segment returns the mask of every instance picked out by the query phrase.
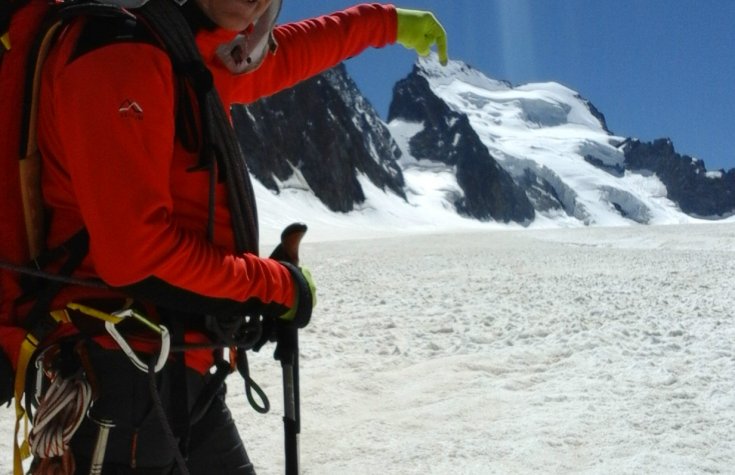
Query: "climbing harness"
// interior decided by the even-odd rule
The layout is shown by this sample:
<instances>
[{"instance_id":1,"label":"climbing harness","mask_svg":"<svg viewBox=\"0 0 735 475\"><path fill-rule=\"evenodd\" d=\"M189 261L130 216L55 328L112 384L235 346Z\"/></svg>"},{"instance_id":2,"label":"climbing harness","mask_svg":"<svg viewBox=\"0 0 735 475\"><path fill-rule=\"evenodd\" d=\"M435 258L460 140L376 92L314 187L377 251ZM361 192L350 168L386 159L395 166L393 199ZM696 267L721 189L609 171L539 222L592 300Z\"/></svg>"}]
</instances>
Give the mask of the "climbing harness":
<instances>
[{"instance_id":1,"label":"climbing harness","mask_svg":"<svg viewBox=\"0 0 735 475\"><path fill-rule=\"evenodd\" d=\"M155 375L165 367L171 354L184 352L192 348L188 345L172 346L170 333L166 326L153 322L141 312L132 308L132 301L127 301L123 309L109 313L80 303L69 303L63 313L76 312L102 322L106 330L136 369L148 375L150 395L156 415L167 439L173 448L177 468L183 475L188 473L181 450L165 412L158 390ZM33 439L41 439L34 432L42 433L45 440L55 440L55 451L38 451L34 448L37 444L31 440L32 453L41 459L66 456L69 441L80 424L94 399L92 389L94 385L87 382L85 377L93 376L91 369L85 372L81 370L69 378L40 371L37 375L36 402L39 406L32 432ZM261 319L243 317L238 325L232 322L226 343L205 345L221 354L225 348L229 350L232 361L228 363L221 358L216 363L216 370L193 406L189 421L190 425L197 422L206 412L227 376L237 370L243 378L247 400L258 413L267 413L270 408L270 403L265 393L250 376L246 353L261 337ZM129 318L138 322L141 327L160 337L160 349L157 354L150 354L147 361L136 353L117 327ZM98 435L91 465L91 473L101 469L110 432L115 426L114 421L94 421L98 427ZM39 417L46 417L46 413L59 417L71 412L76 418L67 417L64 424L47 425L36 422ZM52 381L44 396L40 396L44 376ZM36 368L42 369L42 362L48 360L45 350L36 360Z\"/></svg>"},{"instance_id":2,"label":"climbing harness","mask_svg":"<svg viewBox=\"0 0 735 475\"><path fill-rule=\"evenodd\" d=\"M73 353L79 363L70 373L69 365L59 364L62 342L43 349L35 358L36 379L34 401L38 409L33 419L34 424L28 437L30 451L44 468L62 466L66 473L73 473L74 463L69 450L70 441L88 413L89 408L96 398L95 382L96 378L87 359L83 340L78 340L74 346ZM110 314L80 303L69 303L65 311L55 312L60 319L59 313L65 313L69 322L68 311L74 311L104 322L105 329L120 347L131 362L139 370L148 374L150 365L144 363L117 329L118 325L130 317L141 323L145 327L161 337L161 349L157 356L151 355L153 365L149 370L154 374L160 371L167 362L170 352L170 335L165 326L153 323L141 313L129 307ZM99 430L90 473L101 473L109 432L114 425L113 421L93 421L99 426ZM29 410L34 404L26 404Z\"/></svg>"}]
</instances>

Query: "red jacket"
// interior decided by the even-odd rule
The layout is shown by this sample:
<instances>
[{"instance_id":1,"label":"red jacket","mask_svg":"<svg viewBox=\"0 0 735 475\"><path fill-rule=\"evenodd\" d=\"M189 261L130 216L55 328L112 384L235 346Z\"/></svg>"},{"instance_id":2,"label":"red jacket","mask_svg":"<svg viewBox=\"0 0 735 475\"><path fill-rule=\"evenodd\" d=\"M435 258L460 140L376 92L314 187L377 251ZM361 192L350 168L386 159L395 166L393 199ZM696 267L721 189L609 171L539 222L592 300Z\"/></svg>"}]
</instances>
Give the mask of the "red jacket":
<instances>
[{"instance_id":1,"label":"red jacket","mask_svg":"<svg viewBox=\"0 0 735 475\"><path fill-rule=\"evenodd\" d=\"M207 241L209 173L189 170L199 162L197 154L186 151L176 136L177 87L169 58L158 46L145 42L112 42L96 48L88 48L84 21L77 21L64 31L47 60L41 90L38 138L43 157L43 190L50 217L49 247L58 245L84 226L90 234L90 252L76 275L100 278L113 287L133 286L153 280L165 289L192 295L205 309L208 302L243 302L251 300L292 306L295 286L288 270L276 261L251 255L235 255L225 185L217 184L214 242ZM276 27L274 34L279 46L275 54L270 54L258 70L245 75L233 75L217 62L215 48L235 35L221 29L197 31L196 40L203 57L214 74L215 85L224 104L248 103L277 92L317 74L370 47L381 47L396 41L396 15L393 6L365 4L323 17ZM58 306L73 299L109 296L109 292L71 288L58 297ZM210 357L202 356L202 360L192 365L205 370ZM14 360L17 351L5 348Z\"/></svg>"}]
</instances>

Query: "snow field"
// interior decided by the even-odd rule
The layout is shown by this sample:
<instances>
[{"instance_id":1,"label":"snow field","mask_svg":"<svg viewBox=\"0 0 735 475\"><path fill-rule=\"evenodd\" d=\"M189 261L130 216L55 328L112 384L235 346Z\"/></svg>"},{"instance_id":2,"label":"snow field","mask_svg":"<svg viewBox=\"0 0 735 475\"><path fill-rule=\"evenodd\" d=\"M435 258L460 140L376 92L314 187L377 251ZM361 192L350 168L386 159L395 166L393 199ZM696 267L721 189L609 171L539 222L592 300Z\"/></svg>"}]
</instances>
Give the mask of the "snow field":
<instances>
[{"instance_id":1,"label":"snow field","mask_svg":"<svg viewBox=\"0 0 735 475\"><path fill-rule=\"evenodd\" d=\"M319 302L314 319L302 338L302 463L306 474L368 474L643 473L732 473L735 465L735 351L735 325L732 314L735 240L732 225L688 226L488 232L307 244L302 255L318 280ZM252 359L254 377L262 378L274 404L274 413L266 417L253 415L239 396L231 400L259 474L281 474L280 384L277 369L268 352Z\"/></svg>"}]
</instances>

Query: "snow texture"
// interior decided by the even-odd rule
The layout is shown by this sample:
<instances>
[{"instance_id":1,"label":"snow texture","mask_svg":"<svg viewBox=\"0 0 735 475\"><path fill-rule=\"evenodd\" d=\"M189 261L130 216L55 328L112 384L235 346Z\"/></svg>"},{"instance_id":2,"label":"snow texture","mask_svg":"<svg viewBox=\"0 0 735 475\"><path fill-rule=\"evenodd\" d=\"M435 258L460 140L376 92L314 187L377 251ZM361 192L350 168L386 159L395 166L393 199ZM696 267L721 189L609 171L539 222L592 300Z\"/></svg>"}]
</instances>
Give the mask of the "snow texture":
<instances>
[{"instance_id":1,"label":"snow texture","mask_svg":"<svg viewBox=\"0 0 735 475\"><path fill-rule=\"evenodd\" d=\"M301 255L317 279L320 300L311 325L301 333L302 420L301 457L304 474L354 474L663 473L733 473L735 438L735 324L732 311L735 271L735 223L694 225L522 230L483 230L377 238L318 242L306 239ZM283 474L280 369L267 348L251 357L251 373L270 396L273 407L269 415L258 415L246 404L239 378L231 377L228 399L259 475ZM0 427L4 427L0 473L10 473L12 408L0 411Z\"/></svg>"},{"instance_id":2,"label":"snow texture","mask_svg":"<svg viewBox=\"0 0 735 475\"><path fill-rule=\"evenodd\" d=\"M707 225L465 233L306 245L303 253L320 279L320 302L313 326L304 331L302 365L304 418L302 456L305 474L383 474L630 473L731 473L735 462L735 365L732 279L735 275L735 226ZM275 415L263 418L247 410L241 396L233 395L236 410L243 409L241 425L262 474L282 473L273 462L273 447L279 445L280 420ZM279 387L272 360L261 354L254 364L254 373L266 380L269 393L277 396Z\"/></svg>"}]
</instances>

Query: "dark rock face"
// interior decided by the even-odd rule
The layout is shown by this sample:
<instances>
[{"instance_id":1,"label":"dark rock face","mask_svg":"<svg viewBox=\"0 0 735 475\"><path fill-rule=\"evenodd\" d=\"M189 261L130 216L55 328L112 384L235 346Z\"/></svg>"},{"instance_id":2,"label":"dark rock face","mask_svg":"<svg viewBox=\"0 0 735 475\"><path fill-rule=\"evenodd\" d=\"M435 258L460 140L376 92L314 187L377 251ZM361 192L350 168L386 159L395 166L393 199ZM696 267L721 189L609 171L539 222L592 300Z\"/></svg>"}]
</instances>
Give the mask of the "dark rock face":
<instances>
[{"instance_id":1,"label":"dark rock face","mask_svg":"<svg viewBox=\"0 0 735 475\"><path fill-rule=\"evenodd\" d=\"M667 188L669 198L678 204L683 212L695 216L716 218L735 213L735 168L726 172L722 171L717 176L708 173L703 163L689 156L677 154L670 139L658 139L651 143L644 143L637 140L628 140L624 146L626 170L647 170L655 173Z\"/></svg>"},{"instance_id":2,"label":"dark rock face","mask_svg":"<svg viewBox=\"0 0 735 475\"><path fill-rule=\"evenodd\" d=\"M623 176L625 172L625 167L621 165L608 165L602 160L592 155L585 155L584 159L588 163L600 169L605 171L610 174L618 178Z\"/></svg>"},{"instance_id":3,"label":"dark rock face","mask_svg":"<svg viewBox=\"0 0 735 475\"><path fill-rule=\"evenodd\" d=\"M584 101L587 107L590 112L600 123L603 128L606 132L610 133L607 124L606 119L603 113L596 108L590 101L580 96L577 96L579 99Z\"/></svg>"},{"instance_id":4,"label":"dark rock face","mask_svg":"<svg viewBox=\"0 0 735 475\"><path fill-rule=\"evenodd\" d=\"M441 162L456 167L457 181L465 194L454 202L458 212L482 220L492 219L505 222L528 222L534 218L535 212L531 203L522 188L517 185L509 174L496 162L471 126L467 116L453 111L431 91L428 81L415 67L413 72L405 79L398 82L394 88L393 97L389 110L388 121L399 119L410 122L422 122L425 128L411 139L409 145L412 155L417 158Z\"/></svg>"},{"instance_id":5,"label":"dark rock face","mask_svg":"<svg viewBox=\"0 0 735 475\"><path fill-rule=\"evenodd\" d=\"M365 201L365 195L357 177L361 173L380 189L388 190L405 199L403 175L396 161L402 154L387 128L347 74L345 67L341 65L279 94L250 105L233 107L232 115L239 140L252 174L269 189L279 192L279 182L289 181L289 185L308 188L333 211L346 212L353 210L355 205Z\"/></svg>"}]
</instances>

